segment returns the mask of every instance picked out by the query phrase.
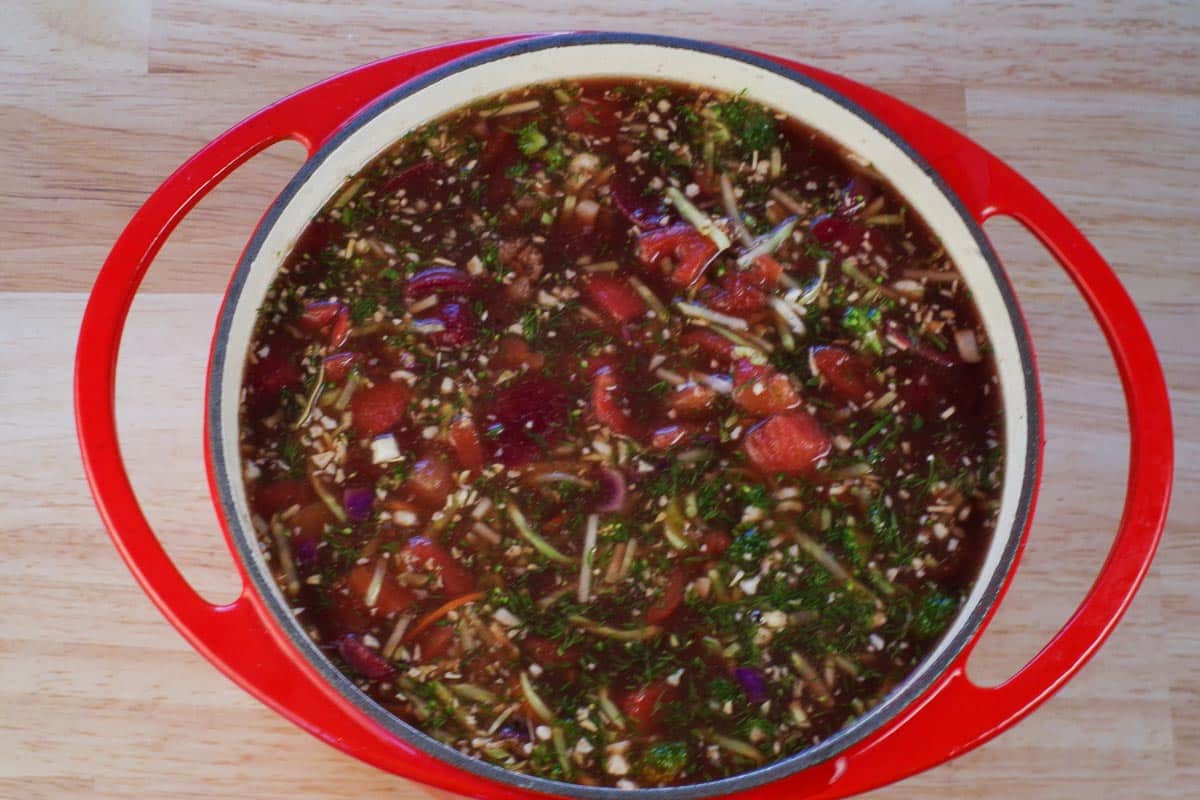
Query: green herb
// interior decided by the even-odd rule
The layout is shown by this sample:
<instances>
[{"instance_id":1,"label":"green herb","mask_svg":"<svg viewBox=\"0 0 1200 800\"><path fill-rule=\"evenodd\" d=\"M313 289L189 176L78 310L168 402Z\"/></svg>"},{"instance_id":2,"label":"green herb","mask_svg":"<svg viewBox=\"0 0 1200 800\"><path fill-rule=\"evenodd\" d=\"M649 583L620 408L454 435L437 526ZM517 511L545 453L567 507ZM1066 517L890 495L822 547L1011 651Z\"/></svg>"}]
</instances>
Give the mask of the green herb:
<instances>
[{"instance_id":1,"label":"green herb","mask_svg":"<svg viewBox=\"0 0 1200 800\"><path fill-rule=\"evenodd\" d=\"M956 599L938 591L934 591L923 600L914 615L911 627L912 634L922 639L932 639L944 632L957 610L958 604Z\"/></svg>"},{"instance_id":2,"label":"green herb","mask_svg":"<svg viewBox=\"0 0 1200 800\"><path fill-rule=\"evenodd\" d=\"M737 492L742 501L749 505L765 509L773 507L774 501L764 485L758 484L740 484L737 488Z\"/></svg>"},{"instance_id":3,"label":"green herb","mask_svg":"<svg viewBox=\"0 0 1200 800\"><path fill-rule=\"evenodd\" d=\"M750 528L738 536L727 551L726 556L732 562L756 562L762 559L767 553L769 549L769 543L756 528Z\"/></svg>"},{"instance_id":4,"label":"green herb","mask_svg":"<svg viewBox=\"0 0 1200 800\"><path fill-rule=\"evenodd\" d=\"M538 308L529 308L523 314L521 320L521 325L523 337L528 341L532 342L537 338L540 332L542 319Z\"/></svg>"},{"instance_id":5,"label":"green herb","mask_svg":"<svg viewBox=\"0 0 1200 800\"><path fill-rule=\"evenodd\" d=\"M639 775L643 781L652 784L666 784L676 780L689 763L689 752L686 744L682 742L666 742L653 745L646 749L639 767Z\"/></svg>"},{"instance_id":6,"label":"green herb","mask_svg":"<svg viewBox=\"0 0 1200 800\"><path fill-rule=\"evenodd\" d=\"M539 131L535 123L531 122L521 129L518 135L518 147L523 154L530 157L545 148L548 143L547 137Z\"/></svg>"},{"instance_id":7,"label":"green herb","mask_svg":"<svg viewBox=\"0 0 1200 800\"><path fill-rule=\"evenodd\" d=\"M518 162L510 165L506 170L506 176L512 178L518 178L526 174L530 166L525 162Z\"/></svg>"},{"instance_id":8,"label":"green herb","mask_svg":"<svg viewBox=\"0 0 1200 800\"><path fill-rule=\"evenodd\" d=\"M850 306L844 313L842 319L842 327L849 332L858 336L864 336L876 332L882 322L882 318L878 309L868 307Z\"/></svg>"},{"instance_id":9,"label":"green herb","mask_svg":"<svg viewBox=\"0 0 1200 800\"><path fill-rule=\"evenodd\" d=\"M718 118L726 127L742 151L747 154L757 151L761 153L767 152L775 142L775 119L765 108L746 99L742 93L723 103L716 104L714 108Z\"/></svg>"},{"instance_id":10,"label":"green herb","mask_svg":"<svg viewBox=\"0 0 1200 800\"><path fill-rule=\"evenodd\" d=\"M378 299L373 295L368 294L360 297L351 302L350 307L350 313L352 321L356 324L360 324L373 315L378 307Z\"/></svg>"}]
</instances>

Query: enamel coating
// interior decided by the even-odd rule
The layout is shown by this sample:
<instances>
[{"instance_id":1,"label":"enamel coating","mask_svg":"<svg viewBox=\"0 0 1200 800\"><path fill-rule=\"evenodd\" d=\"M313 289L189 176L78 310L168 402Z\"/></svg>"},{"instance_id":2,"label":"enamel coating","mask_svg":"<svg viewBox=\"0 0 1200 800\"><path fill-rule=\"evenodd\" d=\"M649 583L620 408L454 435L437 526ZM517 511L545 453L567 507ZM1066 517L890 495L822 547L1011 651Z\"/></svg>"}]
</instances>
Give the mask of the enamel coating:
<instances>
[{"instance_id":1,"label":"enamel coating","mask_svg":"<svg viewBox=\"0 0 1200 800\"><path fill-rule=\"evenodd\" d=\"M440 760L383 728L295 650L239 558L234 559L246 585L241 597L229 606L211 606L188 586L157 541L140 510L120 458L114 415L115 366L123 324L139 282L167 235L201 198L239 165L279 140L298 139L314 154L356 111L404 82L458 58L526 37L508 37L453 44L389 58L315 85L257 113L214 141L174 173L135 215L113 249L98 278L82 324L76 369L76 417L85 466L101 514L119 551L154 602L195 647L244 688L304 728L352 755L401 775L476 797L516 798L548 793L577 795L572 786L536 779L501 782ZM980 688L964 673L969 653L1013 575L1010 568L967 643L919 698L914 699L882 725L835 756L769 784L751 780L720 788L722 794L744 797L842 797L900 779L973 748L1021 719L1066 682L1091 656L1115 626L1145 574L1157 545L1169 500L1172 466L1170 414L1164 379L1146 329L1112 270L1072 224L1023 178L975 144L911 107L840 77L782 59L770 59L848 98L900 136L932 169L957 199L960 209L977 223L1000 213L1016 218L1038 237L1076 282L1107 337L1122 379L1129 415L1131 442L1128 494L1118 533L1098 579L1072 619L1032 661L1000 687ZM715 791L701 791L643 790L646 795L707 796ZM1032 510L1032 495L1016 542L1023 543Z\"/></svg>"}]
</instances>

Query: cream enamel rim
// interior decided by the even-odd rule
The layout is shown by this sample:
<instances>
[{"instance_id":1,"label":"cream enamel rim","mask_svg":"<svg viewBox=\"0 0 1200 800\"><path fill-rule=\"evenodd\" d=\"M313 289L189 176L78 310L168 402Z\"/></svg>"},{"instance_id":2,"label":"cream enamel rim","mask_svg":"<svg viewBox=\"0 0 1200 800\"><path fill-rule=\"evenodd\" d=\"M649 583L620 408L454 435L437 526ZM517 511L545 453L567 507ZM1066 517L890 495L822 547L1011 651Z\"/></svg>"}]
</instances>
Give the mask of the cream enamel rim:
<instances>
[{"instance_id":1,"label":"cream enamel rim","mask_svg":"<svg viewBox=\"0 0 1200 800\"><path fill-rule=\"evenodd\" d=\"M1011 288L977 225L968 221L945 186L897 137L852 104L794 72L741 51L685 40L622 34L573 34L534 39L485 51L439 68L399 88L361 113L306 163L268 212L242 258L223 306L209 372L209 432L216 486L223 514L250 575L294 645L340 692L381 725L412 744L453 765L506 784L581 797L612 797L621 790L586 787L523 775L465 756L391 716L337 671L294 621L257 544L243 485L238 444L238 410L244 361L257 310L277 269L306 224L349 177L409 130L477 99L527 84L550 80L593 77L647 77L741 92L808 124L870 161L935 231L971 289L996 355L1005 415L1005 473L996 531L970 596L939 646L880 704L851 725L802 753L732 778L640 793L676 797L706 797L763 784L827 759L883 725L925 689L974 636L1002 586L1026 526L1037 457L1032 355Z\"/></svg>"}]
</instances>

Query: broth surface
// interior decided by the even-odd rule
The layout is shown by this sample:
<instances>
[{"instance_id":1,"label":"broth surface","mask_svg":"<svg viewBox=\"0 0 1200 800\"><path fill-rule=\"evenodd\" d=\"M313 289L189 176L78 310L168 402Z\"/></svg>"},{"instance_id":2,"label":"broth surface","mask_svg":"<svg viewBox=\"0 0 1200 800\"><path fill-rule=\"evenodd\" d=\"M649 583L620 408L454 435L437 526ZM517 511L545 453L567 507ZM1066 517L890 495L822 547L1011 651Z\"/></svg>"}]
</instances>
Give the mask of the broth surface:
<instances>
[{"instance_id":1,"label":"broth surface","mask_svg":"<svg viewBox=\"0 0 1200 800\"><path fill-rule=\"evenodd\" d=\"M655 82L606 80L532 86L459 110L404 137L344 186L304 232L267 293L247 358L241 414L241 447L249 502L262 548L298 620L340 669L393 714L467 754L510 769L564 781L629 788L702 782L747 771L806 749L876 705L934 647L956 616L992 537L1003 465L999 386L987 339L966 287L924 224L870 167L812 131L739 95Z\"/></svg>"}]
</instances>

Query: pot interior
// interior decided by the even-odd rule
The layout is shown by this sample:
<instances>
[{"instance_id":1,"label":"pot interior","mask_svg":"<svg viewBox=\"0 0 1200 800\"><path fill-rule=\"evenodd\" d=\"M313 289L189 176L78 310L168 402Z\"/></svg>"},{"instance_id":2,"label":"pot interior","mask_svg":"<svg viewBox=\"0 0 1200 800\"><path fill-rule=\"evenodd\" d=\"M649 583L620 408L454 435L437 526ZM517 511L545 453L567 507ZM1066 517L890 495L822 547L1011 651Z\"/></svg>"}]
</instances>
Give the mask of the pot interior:
<instances>
[{"instance_id":1,"label":"pot interior","mask_svg":"<svg viewBox=\"0 0 1200 800\"><path fill-rule=\"evenodd\" d=\"M456 766L504 783L577 796L609 797L621 790L583 787L524 776L464 756L390 716L335 669L294 620L260 552L245 495L238 446L238 411L244 361L258 309L276 272L307 223L350 177L408 131L474 100L534 82L595 77L636 77L707 86L746 95L797 119L869 161L891 183L937 235L969 285L992 344L1003 397L1005 462L1004 483L995 533L970 596L938 646L891 695L845 729L800 754L740 776L706 784L651 790L656 796L706 797L765 783L824 760L876 730L927 688L975 635L1006 578L1026 525L1035 472L1037 423L1032 356L1012 291L979 227L967 219L947 189L903 142L848 101L797 74L758 58L722 47L659 37L595 34L547 37L496 48L443 67L402 86L355 117L300 170L266 215L242 258L222 311L210 371L208 422L215 483L227 527L257 587L297 649L354 705L399 737Z\"/></svg>"}]
</instances>

